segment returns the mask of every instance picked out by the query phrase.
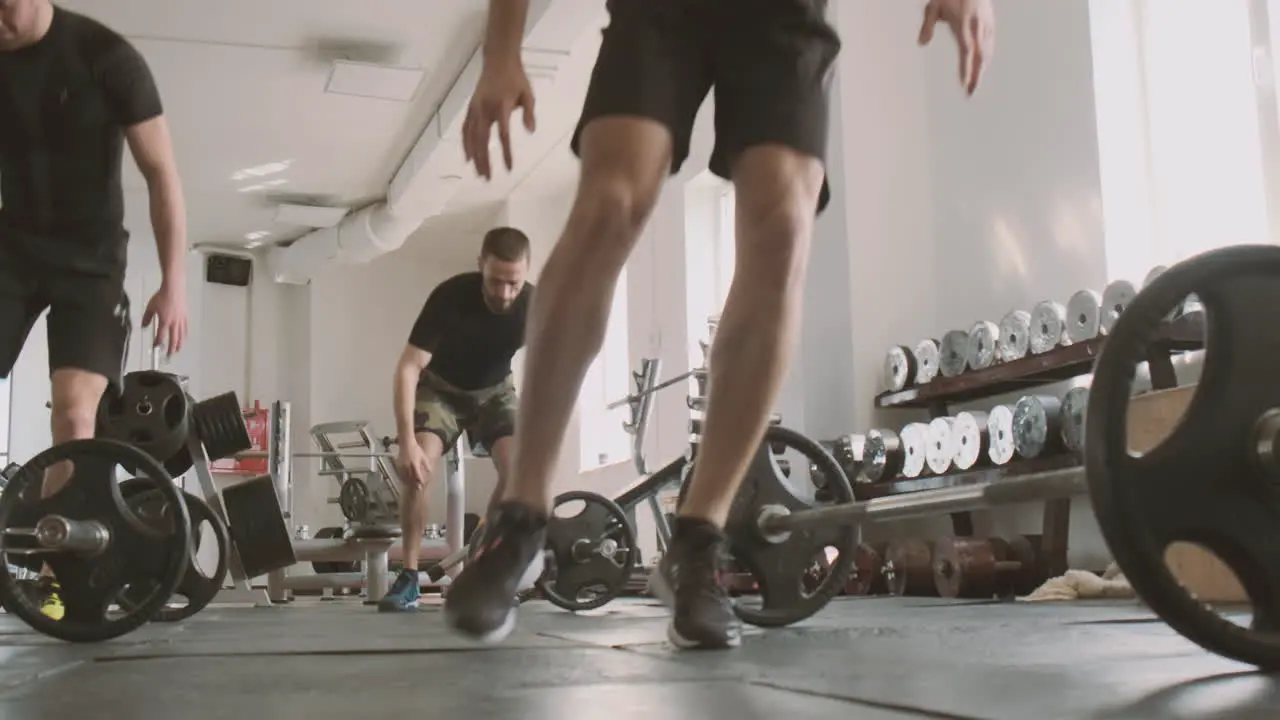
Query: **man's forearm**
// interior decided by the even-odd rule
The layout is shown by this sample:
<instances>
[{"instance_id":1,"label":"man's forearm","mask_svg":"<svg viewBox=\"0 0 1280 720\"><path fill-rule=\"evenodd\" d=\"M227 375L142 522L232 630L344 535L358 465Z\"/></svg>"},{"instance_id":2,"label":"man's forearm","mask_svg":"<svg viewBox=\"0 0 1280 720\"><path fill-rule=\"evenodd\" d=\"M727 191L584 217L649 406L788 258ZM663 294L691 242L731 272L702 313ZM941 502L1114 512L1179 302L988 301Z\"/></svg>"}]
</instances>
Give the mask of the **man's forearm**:
<instances>
[{"instance_id":1,"label":"man's forearm","mask_svg":"<svg viewBox=\"0 0 1280 720\"><path fill-rule=\"evenodd\" d=\"M416 441L413 420L414 390L417 372L412 372L412 368L397 366L393 382L393 406L398 438L401 447L405 447L407 443Z\"/></svg>"},{"instance_id":2,"label":"man's forearm","mask_svg":"<svg viewBox=\"0 0 1280 720\"><path fill-rule=\"evenodd\" d=\"M151 223L156 242L163 282L167 287L185 286L186 278L185 256L187 249L187 231L185 205L180 180L175 172L166 172L148 180Z\"/></svg>"},{"instance_id":3,"label":"man's forearm","mask_svg":"<svg viewBox=\"0 0 1280 720\"><path fill-rule=\"evenodd\" d=\"M486 62L502 62L519 59L527 18L528 0L489 0L489 14L484 44L484 58Z\"/></svg>"}]
</instances>

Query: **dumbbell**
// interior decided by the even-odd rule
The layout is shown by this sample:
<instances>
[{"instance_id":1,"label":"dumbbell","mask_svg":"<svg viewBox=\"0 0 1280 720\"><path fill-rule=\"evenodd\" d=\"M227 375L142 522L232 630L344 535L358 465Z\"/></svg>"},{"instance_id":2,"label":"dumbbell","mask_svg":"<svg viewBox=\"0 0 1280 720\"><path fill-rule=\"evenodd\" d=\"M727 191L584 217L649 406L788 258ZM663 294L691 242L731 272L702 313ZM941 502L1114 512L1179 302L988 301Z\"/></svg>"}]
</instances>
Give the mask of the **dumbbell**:
<instances>
[{"instance_id":1,"label":"dumbbell","mask_svg":"<svg viewBox=\"0 0 1280 720\"><path fill-rule=\"evenodd\" d=\"M890 542L884 555L885 561L882 571L890 594L898 596L919 596L936 597L937 593L933 577L933 549L930 542L922 539L913 538Z\"/></svg>"},{"instance_id":2,"label":"dumbbell","mask_svg":"<svg viewBox=\"0 0 1280 720\"><path fill-rule=\"evenodd\" d=\"M949 598L985 599L1013 594L1019 595L1031 592L1043 580L1037 549L1039 536L1018 536L1010 540L998 538L944 537L936 542L933 549L933 578L938 595Z\"/></svg>"},{"instance_id":3,"label":"dumbbell","mask_svg":"<svg viewBox=\"0 0 1280 720\"><path fill-rule=\"evenodd\" d=\"M889 593L885 573L885 559L889 543L880 543L860 543L855 550L853 571L845 587L844 593L851 596L883 595Z\"/></svg>"}]
</instances>

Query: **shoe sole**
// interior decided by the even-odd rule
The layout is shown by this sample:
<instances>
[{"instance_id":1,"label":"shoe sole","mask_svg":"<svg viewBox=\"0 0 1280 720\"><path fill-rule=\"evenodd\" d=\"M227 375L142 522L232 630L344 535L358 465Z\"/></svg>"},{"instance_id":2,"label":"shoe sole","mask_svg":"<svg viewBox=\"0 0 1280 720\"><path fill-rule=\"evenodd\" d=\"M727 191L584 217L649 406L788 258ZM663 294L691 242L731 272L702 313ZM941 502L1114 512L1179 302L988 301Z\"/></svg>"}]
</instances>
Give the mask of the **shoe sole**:
<instances>
[{"instance_id":1,"label":"shoe sole","mask_svg":"<svg viewBox=\"0 0 1280 720\"><path fill-rule=\"evenodd\" d=\"M690 639L683 636L677 631L674 620L675 595L673 590L662 572L656 568L650 575L648 586L651 592L665 605L672 610L673 616L667 627L667 638L677 648L685 650L706 649L730 649L741 646L741 633L736 633L721 641L709 642Z\"/></svg>"},{"instance_id":2,"label":"shoe sole","mask_svg":"<svg viewBox=\"0 0 1280 720\"><path fill-rule=\"evenodd\" d=\"M444 614L446 624L457 633L484 645L494 645L500 643L508 637L516 626L517 614L516 607L511 607L504 620L497 628L484 632L475 632L466 626L456 614L449 611L447 605Z\"/></svg>"},{"instance_id":3,"label":"shoe sole","mask_svg":"<svg viewBox=\"0 0 1280 720\"><path fill-rule=\"evenodd\" d=\"M449 608L447 600L443 614L447 625L460 634L485 645L499 644L508 637L516 626L519 602L517 597L517 602L512 606L502 623L496 628L483 632L476 632L467 627L465 621ZM537 553L523 573L518 586L522 589L532 589L544 570L545 564L545 553Z\"/></svg>"},{"instance_id":4,"label":"shoe sole","mask_svg":"<svg viewBox=\"0 0 1280 720\"><path fill-rule=\"evenodd\" d=\"M389 604L377 603L377 612L382 613L411 612L415 612L419 610L418 602L416 600L411 604L404 605L398 604Z\"/></svg>"}]
</instances>

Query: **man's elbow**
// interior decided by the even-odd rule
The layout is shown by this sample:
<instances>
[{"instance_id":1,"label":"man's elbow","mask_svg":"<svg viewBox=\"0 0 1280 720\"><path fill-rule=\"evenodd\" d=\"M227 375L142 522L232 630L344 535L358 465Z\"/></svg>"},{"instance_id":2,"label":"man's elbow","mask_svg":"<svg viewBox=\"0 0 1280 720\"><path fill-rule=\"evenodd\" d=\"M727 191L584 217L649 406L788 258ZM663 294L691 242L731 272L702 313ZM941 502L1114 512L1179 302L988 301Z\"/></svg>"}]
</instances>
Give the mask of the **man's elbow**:
<instances>
[{"instance_id":1,"label":"man's elbow","mask_svg":"<svg viewBox=\"0 0 1280 720\"><path fill-rule=\"evenodd\" d=\"M397 365L395 375L397 382L410 383L416 383L422 369L419 363L414 358L402 358Z\"/></svg>"},{"instance_id":2,"label":"man's elbow","mask_svg":"<svg viewBox=\"0 0 1280 720\"><path fill-rule=\"evenodd\" d=\"M137 165L150 193L154 196L166 196L179 192L180 184L176 166L170 163L163 163L158 162Z\"/></svg>"}]
</instances>

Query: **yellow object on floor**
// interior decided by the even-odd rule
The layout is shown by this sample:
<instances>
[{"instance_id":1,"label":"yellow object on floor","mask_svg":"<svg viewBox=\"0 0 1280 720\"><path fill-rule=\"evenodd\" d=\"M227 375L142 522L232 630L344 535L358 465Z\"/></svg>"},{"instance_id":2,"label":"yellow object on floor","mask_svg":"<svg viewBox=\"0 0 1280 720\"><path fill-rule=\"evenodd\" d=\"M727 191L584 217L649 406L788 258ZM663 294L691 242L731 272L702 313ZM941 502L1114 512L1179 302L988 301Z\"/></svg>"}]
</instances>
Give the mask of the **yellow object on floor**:
<instances>
[{"instance_id":1,"label":"yellow object on floor","mask_svg":"<svg viewBox=\"0 0 1280 720\"><path fill-rule=\"evenodd\" d=\"M41 612L52 619L57 620L61 620L66 612L58 593L58 587L55 583L41 605Z\"/></svg>"},{"instance_id":2,"label":"yellow object on floor","mask_svg":"<svg viewBox=\"0 0 1280 720\"><path fill-rule=\"evenodd\" d=\"M1084 599L1124 599L1137 597L1127 580L1113 562L1101 576L1085 570L1069 570L1064 575L1048 580L1027 596L1016 598L1021 602L1048 602Z\"/></svg>"}]
</instances>

